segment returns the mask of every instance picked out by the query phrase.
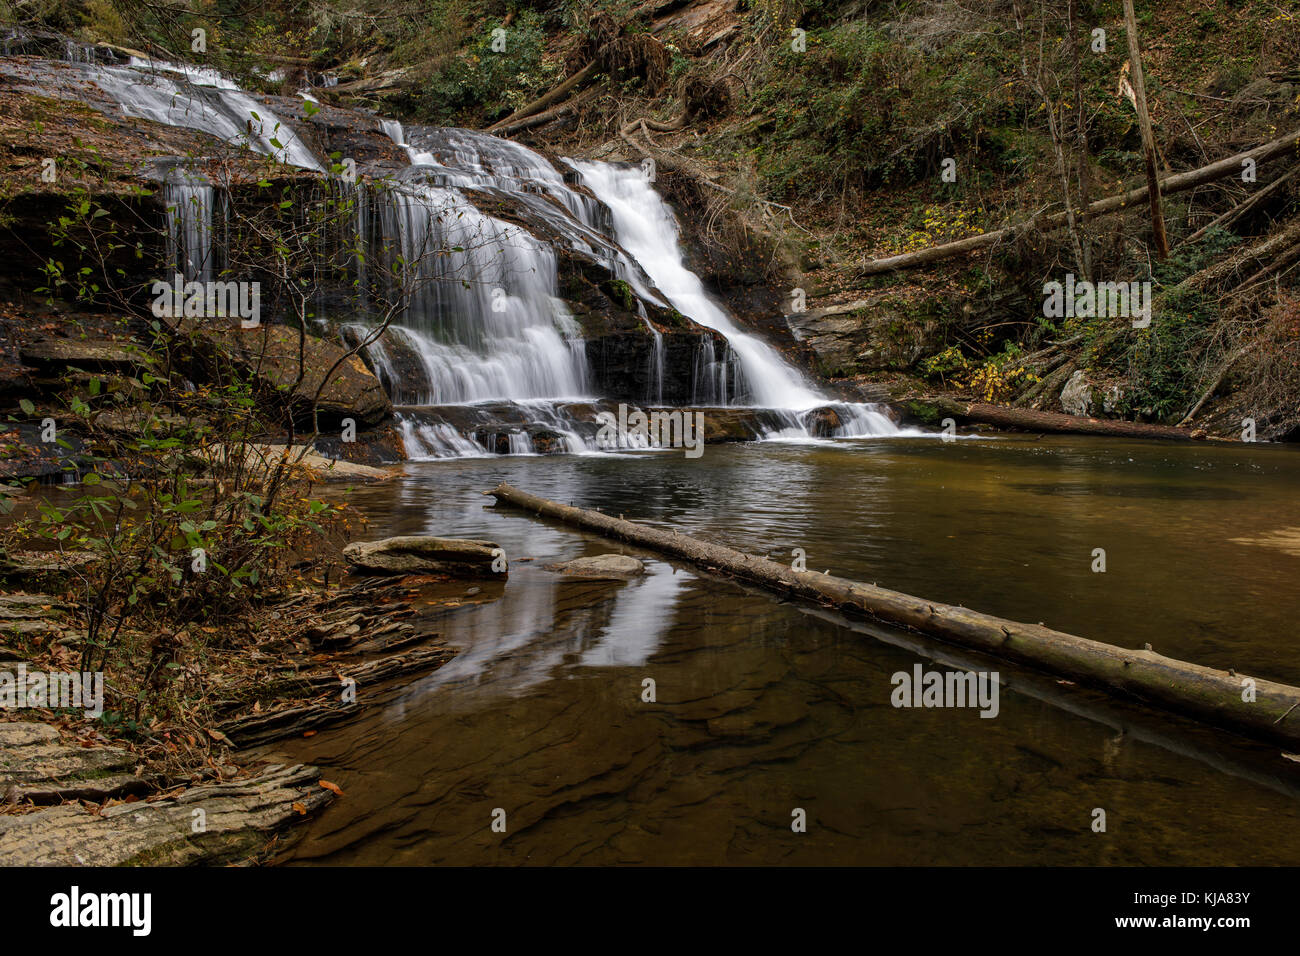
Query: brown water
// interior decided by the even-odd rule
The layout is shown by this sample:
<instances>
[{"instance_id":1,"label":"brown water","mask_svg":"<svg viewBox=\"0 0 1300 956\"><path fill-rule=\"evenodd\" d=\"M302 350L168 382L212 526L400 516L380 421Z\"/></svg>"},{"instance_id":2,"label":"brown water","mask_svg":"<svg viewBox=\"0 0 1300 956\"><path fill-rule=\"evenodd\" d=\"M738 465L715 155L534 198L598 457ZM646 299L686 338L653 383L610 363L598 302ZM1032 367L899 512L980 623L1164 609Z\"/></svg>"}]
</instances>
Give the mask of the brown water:
<instances>
[{"instance_id":1,"label":"brown water","mask_svg":"<svg viewBox=\"0 0 1300 956\"><path fill-rule=\"evenodd\" d=\"M462 653L441 670L407 687L379 689L358 721L275 747L277 754L322 765L347 794L313 822L286 861L388 864L645 863L658 864L1300 864L1300 765L1262 747L1006 665L989 664L912 636L854 625L645 555L648 574L629 584L563 581L541 564L620 547L489 504L479 493L503 479L536 494L672 527L783 561L802 547L809 567L1125 645L1300 684L1300 537L1276 533L1300 527L1300 454L1293 448L1009 438L992 441L891 440L819 445L714 446L696 461L674 455L497 459L410 465L405 482L350 493L380 534L421 532L492 538L512 557L510 580L500 601L450 612L444 634ZM891 674L940 663L1001 671L999 716L983 720L975 709L906 709L890 706ZM793 809L807 812L807 833L791 832ZM1106 810L1106 833L1092 832L1094 807ZM1092 572L1094 548L1105 548L1107 572ZM490 829L495 808L506 811L506 833ZM641 701L645 679L655 681L656 703Z\"/></svg>"}]
</instances>

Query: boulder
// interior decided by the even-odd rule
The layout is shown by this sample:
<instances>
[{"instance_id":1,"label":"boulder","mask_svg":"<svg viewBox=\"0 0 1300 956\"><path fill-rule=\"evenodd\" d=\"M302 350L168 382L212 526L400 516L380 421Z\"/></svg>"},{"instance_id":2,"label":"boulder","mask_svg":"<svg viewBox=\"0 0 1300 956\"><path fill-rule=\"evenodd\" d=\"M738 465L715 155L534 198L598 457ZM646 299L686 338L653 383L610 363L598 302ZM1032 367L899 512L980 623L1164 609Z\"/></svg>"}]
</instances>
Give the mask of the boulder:
<instances>
[{"instance_id":1,"label":"boulder","mask_svg":"<svg viewBox=\"0 0 1300 956\"><path fill-rule=\"evenodd\" d=\"M829 407L825 407L812 410L803 421L812 436L820 438L828 438L836 435L843 426L843 421L837 410Z\"/></svg>"},{"instance_id":2,"label":"boulder","mask_svg":"<svg viewBox=\"0 0 1300 956\"><path fill-rule=\"evenodd\" d=\"M1092 413L1093 407L1092 388L1083 370L1075 370L1060 393L1060 403L1063 411L1067 414L1086 417Z\"/></svg>"},{"instance_id":3,"label":"boulder","mask_svg":"<svg viewBox=\"0 0 1300 956\"><path fill-rule=\"evenodd\" d=\"M644 573L644 564L639 560L628 555L612 554L594 555L547 566L547 570L553 570L565 575L595 580L624 580Z\"/></svg>"},{"instance_id":4,"label":"boulder","mask_svg":"<svg viewBox=\"0 0 1300 956\"><path fill-rule=\"evenodd\" d=\"M1075 370L1067 381L1060 394L1060 402L1064 412L1075 416L1092 417L1101 416L1106 417L1119 415L1125 395L1123 387L1118 382L1102 386L1092 380L1084 370Z\"/></svg>"},{"instance_id":5,"label":"boulder","mask_svg":"<svg viewBox=\"0 0 1300 956\"><path fill-rule=\"evenodd\" d=\"M312 335L306 335L301 344L301 382L299 331L288 326L263 324L247 330L237 322L184 319L173 323L174 330L192 341L196 359L203 363L230 362L255 379L267 397L286 408L289 415L304 427L310 427L313 401L322 427L335 428L343 419L352 418L359 427L378 425L392 414L392 404L382 384L357 355L348 355L342 347Z\"/></svg>"},{"instance_id":6,"label":"boulder","mask_svg":"<svg viewBox=\"0 0 1300 956\"><path fill-rule=\"evenodd\" d=\"M446 538L431 536L400 536L371 542L352 542L343 551L344 558L355 568L369 573L442 573L465 577L492 577L504 575L506 571L494 571L492 566L501 551L494 542L471 539Z\"/></svg>"}]
</instances>

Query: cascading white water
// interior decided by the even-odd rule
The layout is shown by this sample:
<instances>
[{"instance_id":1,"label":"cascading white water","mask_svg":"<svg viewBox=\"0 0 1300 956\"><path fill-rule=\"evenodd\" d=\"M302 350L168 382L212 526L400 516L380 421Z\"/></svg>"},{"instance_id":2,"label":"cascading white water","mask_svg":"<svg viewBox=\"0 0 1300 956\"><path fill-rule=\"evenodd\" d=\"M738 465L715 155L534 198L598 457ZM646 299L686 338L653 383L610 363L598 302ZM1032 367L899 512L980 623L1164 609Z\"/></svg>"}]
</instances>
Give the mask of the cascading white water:
<instances>
[{"instance_id":1,"label":"cascading white water","mask_svg":"<svg viewBox=\"0 0 1300 956\"><path fill-rule=\"evenodd\" d=\"M322 164L289 127L264 105L258 103L228 78L214 70L133 58L127 67L84 65L94 83L115 99L127 116L149 119L167 125L199 130L230 143L242 145L284 163L323 172Z\"/></svg>"},{"instance_id":2,"label":"cascading white water","mask_svg":"<svg viewBox=\"0 0 1300 956\"><path fill-rule=\"evenodd\" d=\"M403 184L388 195L380 213L386 234L397 236L402 263L404 311L395 335L404 338L423 364L427 387L417 400L424 405L509 400L574 398L586 394L588 374L581 330L557 295L555 251L518 226L502 222L479 211L460 190L487 188L521 194L529 183L557 184L566 191L560 176L543 158L521 146L470 132L419 147L409 144L402 123L381 119L380 129L407 152L412 165ZM371 349L372 359L384 363L386 356Z\"/></svg>"},{"instance_id":3,"label":"cascading white water","mask_svg":"<svg viewBox=\"0 0 1300 956\"><path fill-rule=\"evenodd\" d=\"M448 190L472 190L488 196L504 195L563 237L574 250L600 260L617 278L627 282L636 296L636 308L654 343L648 361L650 386L646 400L662 401L665 372L665 353L662 335L646 317L644 301L666 306L642 269L606 236L609 212L599 200L571 188L558 170L543 156L517 143L474 131L458 129L426 129L411 137L400 122L380 119L380 128L394 143L405 150L413 167L421 170L429 182Z\"/></svg>"},{"instance_id":4,"label":"cascading white water","mask_svg":"<svg viewBox=\"0 0 1300 956\"><path fill-rule=\"evenodd\" d=\"M186 280L206 282L211 279L213 268L213 249L212 232L214 191L212 185L198 172L179 166L169 171L164 179L163 194L167 220L167 242L168 260Z\"/></svg>"},{"instance_id":5,"label":"cascading white water","mask_svg":"<svg viewBox=\"0 0 1300 956\"><path fill-rule=\"evenodd\" d=\"M724 334L739 362L739 389L749 405L804 411L825 404L827 399L811 389L800 374L763 341L739 328L725 311L709 297L700 280L683 262L676 220L641 168L590 162L569 161L592 191L612 212L616 239L637 261L678 311L704 326Z\"/></svg>"},{"instance_id":6,"label":"cascading white water","mask_svg":"<svg viewBox=\"0 0 1300 956\"><path fill-rule=\"evenodd\" d=\"M677 221L641 168L590 162L566 160L580 175L584 184L612 211L615 240L630 253L676 309L699 324L722 333L736 359L735 398L751 405L785 411L783 426L771 432L773 438L809 437L802 412L831 404L841 422L837 433L841 437L860 437L899 434L896 425L876 406L838 402L818 393L793 366L784 361L774 348L738 327L727 312L709 296L698 276L686 267L680 246ZM703 375L697 366L695 385L698 394L702 384L717 393L722 404L727 403L728 367L711 360L711 343L707 349Z\"/></svg>"},{"instance_id":7,"label":"cascading white water","mask_svg":"<svg viewBox=\"0 0 1300 956\"><path fill-rule=\"evenodd\" d=\"M370 360L399 403L448 406L507 401L519 412L507 423L459 430L448 423L398 416L412 455L435 457L534 452L534 439L577 453L595 449L594 439L558 410L564 401L590 395L590 376L580 327L557 294L557 247L568 247L601 263L631 288L652 344L646 356L649 402L662 403L667 359L664 335L649 321L644 303L675 310L726 338L726 348L716 350L712 337L702 336L689 383L696 404L746 404L772 410L761 417L768 436L807 438L811 410L829 405L837 412L839 438L898 434L890 420L875 407L837 402L820 393L773 348L738 325L684 264L673 214L637 167L572 161L568 180L548 159L522 145L473 131L422 128L409 133L396 121L380 120L382 130L405 150L412 165L393 187L369 191L356 183L356 233L364 241L373 232L393 247L395 268L365 270L369 255L357 257L362 310L376 272L389 277L388 295L403 304L397 325L369 349ZM66 56L129 115L204 132L293 165L324 172L324 165L274 113L215 70L132 58L128 66L102 66L77 49ZM178 167L163 180L171 260L187 279L208 280L218 268L219 243L212 241L214 189L200 178ZM512 211L510 223L485 213L482 199L504 201ZM402 346L406 354L399 359L386 345ZM575 175L591 192L571 187ZM622 447L643 447L634 437Z\"/></svg>"},{"instance_id":8,"label":"cascading white water","mask_svg":"<svg viewBox=\"0 0 1300 956\"><path fill-rule=\"evenodd\" d=\"M411 178L385 196L380 210L385 235L396 236L401 265L399 286L390 292L404 303L398 335L406 338L424 364L429 390L419 398L421 404L447 404L501 399L572 398L587 394L587 369L578 326L556 295L555 251L522 229L479 212L458 189L424 184L416 167Z\"/></svg>"}]
</instances>

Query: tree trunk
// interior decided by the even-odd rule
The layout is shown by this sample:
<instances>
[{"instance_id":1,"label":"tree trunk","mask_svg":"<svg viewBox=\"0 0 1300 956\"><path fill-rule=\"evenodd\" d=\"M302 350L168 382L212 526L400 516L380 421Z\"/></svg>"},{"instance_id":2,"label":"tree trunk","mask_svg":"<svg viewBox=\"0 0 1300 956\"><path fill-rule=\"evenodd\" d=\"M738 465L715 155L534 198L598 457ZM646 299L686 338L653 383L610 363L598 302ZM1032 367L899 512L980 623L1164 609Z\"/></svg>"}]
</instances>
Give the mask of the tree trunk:
<instances>
[{"instance_id":1,"label":"tree trunk","mask_svg":"<svg viewBox=\"0 0 1300 956\"><path fill-rule=\"evenodd\" d=\"M979 403L967 403L945 398L926 398L920 400L958 421L1023 431L1072 434L1085 434L1132 438L1187 441L1206 439L1205 434L1171 426L1094 418L1023 408L1015 408Z\"/></svg>"},{"instance_id":2,"label":"tree trunk","mask_svg":"<svg viewBox=\"0 0 1300 956\"><path fill-rule=\"evenodd\" d=\"M502 120L487 128L487 132L499 133L518 121L561 101L571 92L597 72L597 64L594 60L572 76L545 94L521 108Z\"/></svg>"},{"instance_id":3,"label":"tree trunk","mask_svg":"<svg viewBox=\"0 0 1300 956\"><path fill-rule=\"evenodd\" d=\"M1272 182L1257 191L1240 203L1236 205L1190 236L1185 240L1186 244L1194 243L1200 239L1216 226L1227 226L1238 219L1286 184L1295 174L1297 170L1293 169L1284 173Z\"/></svg>"},{"instance_id":4,"label":"tree trunk","mask_svg":"<svg viewBox=\"0 0 1300 956\"><path fill-rule=\"evenodd\" d=\"M731 576L763 587L781 595L836 608L842 612L921 632L968 648L1128 695L1242 734L1291 747L1300 742L1300 688L1255 678L1247 685L1244 677L1162 656L1151 650L1132 650L1085 639L1037 625L1019 623L826 574L801 570L702 540L562 504L530 494L503 483L487 494L509 505L681 559L710 572ZM1245 686L1253 686L1253 701L1242 701Z\"/></svg>"},{"instance_id":5,"label":"tree trunk","mask_svg":"<svg viewBox=\"0 0 1300 956\"><path fill-rule=\"evenodd\" d=\"M857 272L861 277L921 266L995 245L1033 227L1045 229L1057 228L1067 222L1064 213L1055 213L983 234L909 253L868 262ZM1160 182L1161 193L1165 195L1183 191L1240 172L1243 160L1252 159L1259 165L1300 146L1300 128L1277 139L1250 150L1199 168L1168 177ZM1084 219L1125 210L1149 197L1148 187L1140 187L1091 203L1084 211Z\"/></svg>"},{"instance_id":6,"label":"tree trunk","mask_svg":"<svg viewBox=\"0 0 1300 956\"><path fill-rule=\"evenodd\" d=\"M544 112L532 114L510 122L499 123L490 128L490 132L500 136L510 136L521 131L540 126L563 117L573 112L591 97L596 90L592 89Z\"/></svg>"},{"instance_id":7,"label":"tree trunk","mask_svg":"<svg viewBox=\"0 0 1300 956\"><path fill-rule=\"evenodd\" d=\"M1169 249L1160 198L1160 186L1157 169L1156 150L1147 103L1134 5L1133 0L1123 0L1130 59L1132 85L1135 96L1135 105L1142 137L1152 224L1158 258L1163 260L1168 257Z\"/></svg>"},{"instance_id":8,"label":"tree trunk","mask_svg":"<svg viewBox=\"0 0 1300 956\"><path fill-rule=\"evenodd\" d=\"M1075 9L1075 0L1067 0L1067 36L1071 52L1072 76L1074 92L1074 123L1075 143L1074 152L1077 187L1077 200L1080 207L1086 210L1090 201L1087 125L1084 103ZM1093 281L1091 239L1084 227L1085 223L1081 222L1079 226L1083 251L1083 279Z\"/></svg>"}]
</instances>

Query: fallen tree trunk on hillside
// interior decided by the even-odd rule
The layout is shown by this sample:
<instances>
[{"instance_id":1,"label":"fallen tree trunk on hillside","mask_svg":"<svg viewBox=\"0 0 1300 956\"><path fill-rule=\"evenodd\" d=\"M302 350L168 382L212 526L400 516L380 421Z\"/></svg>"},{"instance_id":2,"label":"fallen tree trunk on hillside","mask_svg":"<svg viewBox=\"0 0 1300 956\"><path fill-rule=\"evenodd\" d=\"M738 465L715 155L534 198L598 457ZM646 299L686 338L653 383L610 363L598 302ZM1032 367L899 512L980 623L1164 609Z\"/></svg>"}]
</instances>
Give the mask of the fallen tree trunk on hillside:
<instances>
[{"instance_id":1,"label":"fallen tree trunk on hillside","mask_svg":"<svg viewBox=\"0 0 1300 956\"><path fill-rule=\"evenodd\" d=\"M408 68L397 68L381 72L377 75L340 83L330 90L333 95L353 95L384 92L409 87L415 83L415 74Z\"/></svg>"},{"instance_id":2,"label":"fallen tree trunk on hillside","mask_svg":"<svg viewBox=\"0 0 1300 956\"><path fill-rule=\"evenodd\" d=\"M1053 230L1067 223L1068 213L1061 212L1032 219L979 235L913 252L866 262L858 272L861 277L917 267L993 246L1033 228ZM1259 165L1293 150L1300 149L1300 130L1294 130L1286 135L1248 151L1234 155L1202 167L1168 177L1158 184L1162 195L1180 192L1240 172L1244 161L1252 160ZM1093 202L1081 211L1084 220L1130 208L1148 199L1149 189L1143 186L1118 195Z\"/></svg>"},{"instance_id":3,"label":"fallen tree trunk on hillside","mask_svg":"<svg viewBox=\"0 0 1300 956\"><path fill-rule=\"evenodd\" d=\"M1194 291L1205 292L1215 290L1226 284L1246 285L1260 274L1256 270L1263 264L1265 272L1273 270L1300 246L1300 219L1245 248L1235 252L1227 258L1191 275L1176 287L1180 291Z\"/></svg>"},{"instance_id":4,"label":"fallen tree trunk on hillside","mask_svg":"<svg viewBox=\"0 0 1300 956\"><path fill-rule=\"evenodd\" d=\"M981 403L968 403L941 397L918 400L937 411L958 421L1023 431L1074 434L1088 434L1118 437L1187 441L1207 439L1206 433L1171 426L1077 416L1061 413L1023 408L1013 408Z\"/></svg>"},{"instance_id":5,"label":"fallen tree trunk on hillside","mask_svg":"<svg viewBox=\"0 0 1300 956\"><path fill-rule=\"evenodd\" d=\"M593 60L576 73L543 95L537 98L496 123L487 128L487 132L506 135L514 128L516 123L562 101L572 92L599 72L599 64Z\"/></svg>"},{"instance_id":6,"label":"fallen tree trunk on hillside","mask_svg":"<svg viewBox=\"0 0 1300 956\"><path fill-rule=\"evenodd\" d=\"M685 560L705 570L735 577L786 596L836 608L843 612L918 631L956 644L1073 679L1108 688L1245 735L1292 747L1300 742L1300 688L1196 665L1162 656L1149 649L1131 650L1082 638L1037 625L1019 623L826 574L795 570L785 565L702 540L551 501L502 483L487 494L506 504Z\"/></svg>"},{"instance_id":7,"label":"fallen tree trunk on hillside","mask_svg":"<svg viewBox=\"0 0 1300 956\"><path fill-rule=\"evenodd\" d=\"M1260 204L1267 198L1278 192L1300 171L1300 166L1289 170L1264 187L1254 192L1246 199L1222 214L1187 238L1183 243L1188 244L1196 242L1217 227L1224 228Z\"/></svg>"},{"instance_id":8,"label":"fallen tree trunk on hillside","mask_svg":"<svg viewBox=\"0 0 1300 956\"><path fill-rule=\"evenodd\" d=\"M585 103L592 99L597 90L592 88L547 111L526 116L508 123L504 121L489 128L489 132L504 137L554 121L572 113Z\"/></svg>"}]
</instances>

